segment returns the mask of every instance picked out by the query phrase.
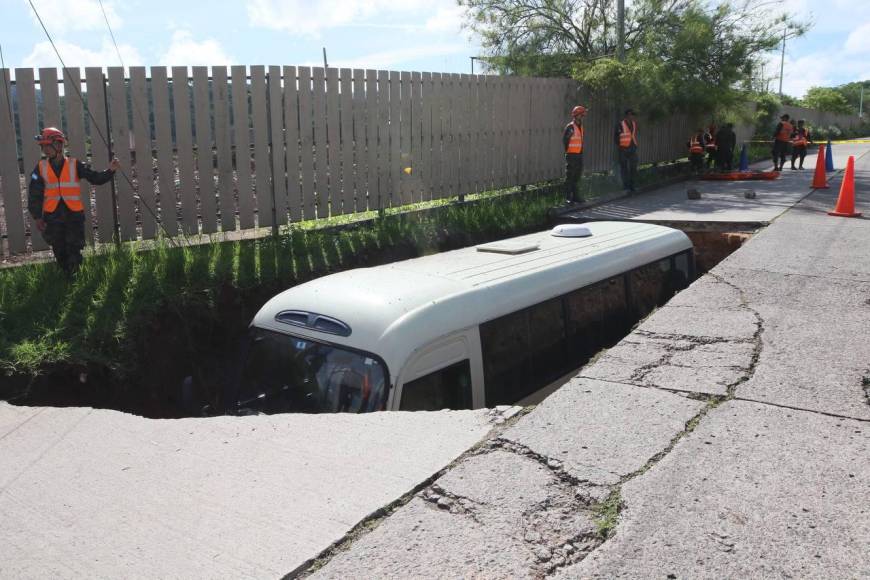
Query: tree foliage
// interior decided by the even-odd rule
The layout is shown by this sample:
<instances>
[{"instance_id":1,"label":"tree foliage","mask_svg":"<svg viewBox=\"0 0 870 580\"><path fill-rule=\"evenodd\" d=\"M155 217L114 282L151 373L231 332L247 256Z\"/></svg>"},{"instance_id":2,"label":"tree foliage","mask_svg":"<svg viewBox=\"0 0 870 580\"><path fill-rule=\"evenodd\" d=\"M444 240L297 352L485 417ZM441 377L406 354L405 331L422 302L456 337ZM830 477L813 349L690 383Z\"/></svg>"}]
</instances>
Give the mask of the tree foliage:
<instances>
[{"instance_id":1,"label":"tree foliage","mask_svg":"<svg viewBox=\"0 0 870 580\"><path fill-rule=\"evenodd\" d=\"M802 100L804 106L808 108L835 113L846 114L852 114L856 113L841 92L834 88L822 87L810 87Z\"/></svg>"},{"instance_id":2,"label":"tree foliage","mask_svg":"<svg viewBox=\"0 0 870 580\"><path fill-rule=\"evenodd\" d=\"M488 55L487 64L499 73L550 76L572 76L593 90L603 91L654 116L678 110L699 113L727 107L744 96L739 86L752 76L756 65L766 53L778 45L787 27L789 37L802 34L807 27L792 20L788 15L775 13L776 3L760 0L724 0L716 6L705 0L636 0L625 8L625 61L617 61L617 4L615 0L458 0L468 11L470 28L480 35Z\"/></svg>"},{"instance_id":3,"label":"tree foliage","mask_svg":"<svg viewBox=\"0 0 870 580\"><path fill-rule=\"evenodd\" d=\"M864 96L863 103L863 112L867 113L868 107L868 101L870 101L870 80L854 82L838 86L836 89L846 100L849 105L853 110L852 112L857 112L861 106L861 90L863 85Z\"/></svg>"}]
</instances>

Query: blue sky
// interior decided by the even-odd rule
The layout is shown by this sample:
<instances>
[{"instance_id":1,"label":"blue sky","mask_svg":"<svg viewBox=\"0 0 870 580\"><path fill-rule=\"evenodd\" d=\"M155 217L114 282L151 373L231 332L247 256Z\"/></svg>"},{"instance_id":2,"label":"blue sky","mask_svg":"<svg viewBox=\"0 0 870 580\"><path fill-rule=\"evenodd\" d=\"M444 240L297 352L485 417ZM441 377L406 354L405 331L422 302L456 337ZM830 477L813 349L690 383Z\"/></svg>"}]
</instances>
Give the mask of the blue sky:
<instances>
[{"instance_id":1,"label":"blue sky","mask_svg":"<svg viewBox=\"0 0 870 580\"><path fill-rule=\"evenodd\" d=\"M325 45L330 66L442 72L469 72L469 57L482 54L476 37L461 28L463 13L453 0L250 0L195 2L156 0L103 0L125 65L243 64L322 65L322 49ZM799 97L812 85L830 86L870 77L870 0L791 0L780 5L801 19L812 19L816 25L805 37L787 42L783 91ZM115 66L120 65L97 0L33 0L68 66ZM0 40L6 67L60 66L26 0L0 0ZM778 76L780 54L770 54L765 76ZM770 84L776 91L777 79Z\"/></svg>"}]
</instances>

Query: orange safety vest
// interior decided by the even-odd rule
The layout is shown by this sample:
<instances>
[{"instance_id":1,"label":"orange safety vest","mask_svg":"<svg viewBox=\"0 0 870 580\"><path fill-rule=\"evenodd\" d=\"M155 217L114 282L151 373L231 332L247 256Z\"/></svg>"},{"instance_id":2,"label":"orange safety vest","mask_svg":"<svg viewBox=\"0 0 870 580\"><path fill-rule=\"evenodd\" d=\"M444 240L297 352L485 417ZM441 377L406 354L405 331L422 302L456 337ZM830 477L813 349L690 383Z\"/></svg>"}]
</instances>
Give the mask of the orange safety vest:
<instances>
[{"instance_id":1,"label":"orange safety vest","mask_svg":"<svg viewBox=\"0 0 870 580\"><path fill-rule=\"evenodd\" d=\"M782 122L782 127L777 135L776 140L783 142L789 142L791 139L791 135L794 130L793 125L786 121Z\"/></svg>"},{"instance_id":2,"label":"orange safety vest","mask_svg":"<svg viewBox=\"0 0 870 580\"><path fill-rule=\"evenodd\" d=\"M690 139L689 152L692 154L703 154L704 150L699 139L697 137L693 137Z\"/></svg>"},{"instance_id":3,"label":"orange safety vest","mask_svg":"<svg viewBox=\"0 0 870 580\"><path fill-rule=\"evenodd\" d=\"M808 143L808 139L807 138L808 134L805 129L801 129L796 131L798 132L792 141L794 147L806 147Z\"/></svg>"},{"instance_id":4,"label":"orange safety vest","mask_svg":"<svg viewBox=\"0 0 870 580\"><path fill-rule=\"evenodd\" d=\"M579 127L573 122L569 125L573 127L573 132L568 144L566 151L566 153L573 154L581 154L583 151L583 145L584 131L583 126Z\"/></svg>"},{"instance_id":5,"label":"orange safety vest","mask_svg":"<svg viewBox=\"0 0 870 580\"><path fill-rule=\"evenodd\" d=\"M636 123L632 124L631 128L629 128L628 124L624 119L621 123L621 132L619 138L619 147L625 149L629 148L632 143L637 146L638 144L636 135L637 129Z\"/></svg>"},{"instance_id":6,"label":"orange safety vest","mask_svg":"<svg viewBox=\"0 0 870 580\"><path fill-rule=\"evenodd\" d=\"M56 176L47 159L39 160L39 171L45 185L44 192L43 213L50 213L56 210L61 198L71 211L78 212L85 211L81 198L80 182L76 170L77 161L73 158L66 158L60 176Z\"/></svg>"},{"instance_id":7,"label":"orange safety vest","mask_svg":"<svg viewBox=\"0 0 870 580\"><path fill-rule=\"evenodd\" d=\"M715 142L714 138L711 133L710 138L707 142L706 147L707 151L715 152L717 150L717 146Z\"/></svg>"}]
</instances>

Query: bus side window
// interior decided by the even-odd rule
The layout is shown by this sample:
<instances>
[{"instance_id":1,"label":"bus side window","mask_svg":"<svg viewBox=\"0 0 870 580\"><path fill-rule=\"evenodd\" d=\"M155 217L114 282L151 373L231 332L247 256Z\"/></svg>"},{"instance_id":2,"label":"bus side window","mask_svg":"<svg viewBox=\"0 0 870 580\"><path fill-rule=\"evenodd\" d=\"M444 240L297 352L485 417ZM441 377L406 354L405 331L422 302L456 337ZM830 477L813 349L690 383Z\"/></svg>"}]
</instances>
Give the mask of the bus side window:
<instances>
[{"instance_id":1,"label":"bus side window","mask_svg":"<svg viewBox=\"0 0 870 580\"><path fill-rule=\"evenodd\" d=\"M674 267L675 265L674 280L675 288L673 288L674 291L678 291L686 287L691 282L692 272L691 264L690 260L691 256L691 251L687 252L684 252L674 256Z\"/></svg>"},{"instance_id":2,"label":"bus side window","mask_svg":"<svg viewBox=\"0 0 870 580\"><path fill-rule=\"evenodd\" d=\"M411 411L451 409L470 409L472 405L471 376L470 361L466 359L459 362L404 384L401 391L400 410Z\"/></svg>"},{"instance_id":3,"label":"bus side window","mask_svg":"<svg viewBox=\"0 0 870 580\"><path fill-rule=\"evenodd\" d=\"M636 316L642 317L647 315L656 307L661 305L670 297L668 293L670 287L671 269L670 259L666 258L633 270L628 274L631 295L631 306Z\"/></svg>"}]
</instances>

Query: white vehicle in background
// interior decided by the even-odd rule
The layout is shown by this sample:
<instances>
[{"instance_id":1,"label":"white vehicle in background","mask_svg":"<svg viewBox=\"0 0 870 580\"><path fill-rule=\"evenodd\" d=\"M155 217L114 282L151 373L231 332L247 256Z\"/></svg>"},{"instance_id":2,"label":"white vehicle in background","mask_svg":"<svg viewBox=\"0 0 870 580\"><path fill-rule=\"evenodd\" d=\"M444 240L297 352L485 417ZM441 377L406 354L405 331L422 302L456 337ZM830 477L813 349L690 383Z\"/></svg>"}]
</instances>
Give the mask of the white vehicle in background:
<instances>
[{"instance_id":1,"label":"white vehicle in background","mask_svg":"<svg viewBox=\"0 0 870 580\"><path fill-rule=\"evenodd\" d=\"M341 412L460 409L533 402L550 393L600 349L618 341L635 323L694 279L693 247L685 233L662 226L631 222L591 222L586 224L558 226L552 230L376 267L356 269L333 274L291 288L270 299L255 316L243 382L236 397L236 411Z\"/></svg>"}]
</instances>

